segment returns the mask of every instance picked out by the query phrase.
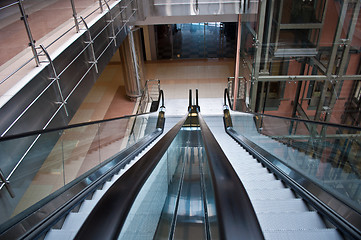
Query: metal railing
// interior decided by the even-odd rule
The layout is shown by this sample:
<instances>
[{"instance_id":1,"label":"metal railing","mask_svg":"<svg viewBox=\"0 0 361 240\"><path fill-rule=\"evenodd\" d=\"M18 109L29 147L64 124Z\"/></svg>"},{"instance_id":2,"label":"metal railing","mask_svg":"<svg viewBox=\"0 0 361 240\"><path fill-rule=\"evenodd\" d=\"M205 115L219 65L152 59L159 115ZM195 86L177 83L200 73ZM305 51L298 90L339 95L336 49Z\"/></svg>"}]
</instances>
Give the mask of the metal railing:
<instances>
[{"instance_id":1,"label":"metal railing","mask_svg":"<svg viewBox=\"0 0 361 240\"><path fill-rule=\"evenodd\" d=\"M28 15L25 8L22 3L27 0L19 0L0 8L0 12L9 8L13 6L18 5L20 14L21 15L21 19L24 23L26 32L29 40L29 46L34 56L24 61L24 63L9 74L4 78L0 80L0 86L9 79L13 77L17 73L34 60L36 66L40 66L41 62L39 58L43 53L42 48L38 47L31 31L31 28L28 21ZM81 21L85 23L85 22L89 17L93 15L100 9L100 13L103 13L103 5L108 6L108 12L110 9L108 3L113 0L102 0L104 1L99 0L99 6L97 7L91 12L87 15L79 18L74 2L74 0L70 0L74 21L74 25L61 34L53 41L44 47L46 50L55 43L64 37L64 36L75 28L77 34L80 30Z\"/></svg>"},{"instance_id":2,"label":"metal railing","mask_svg":"<svg viewBox=\"0 0 361 240\"><path fill-rule=\"evenodd\" d=\"M132 8L132 12L129 17L125 18L122 14L127 8L132 6L137 0L132 0L126 5L120 8L118 13L114 15L112 20L108 21L104 28L99 31L96 36L92 36L86 23L85 20L89 15L86 17L80 17L81 21L85 26L85 29L80 29L80 31L84 30L84 31L88 32L89 40L84 47L76 57L72 60L69 63L62 71L58 72L55 69L50 56L47 51L47 47L40 45L42 52L41 56L45 56L47 59L47 63L51 65L53 72L51 77L50 75L50 80L51 80L35 99L28 105L0 136L0 137L4 137L9 131L21 118L39 99L46 91L48 89L55 83L60 93L61 98L61 102L58 102L59 106L55 112L44 126L42 130L46 129L54 118L63 107L67 115L68 115L66 104L68 100L92 68L95 67L97 72L97 62L102 56L105 52L116 39L112 37L109 42L103 50L99 55L100 56L95 56L93 45L95 40L99 37L101 33L105 31L112 23L115 19L120 18L119 20L123 23L122 27L115 33L115 37L125 28L130 19L134 16L137 11L137 9ZM59 84L60 77L81 55L81 54L88 49L90 49L92 58L89 62L90 64L87 70L67 96L64 96ZM10 173L6 177L5 181L1 181L0 186L0 190L5 186L6 182L8 182L16 170L40 137L41 135L40 133L32 142L27 149L24 154L22 154ZM110 9L108 7L108 12ZM30 62L31 60L27 61Z\"/></svg>"},{"instance_id":3,"label":"metal railing","mask_svg":"<svg viewBox=\"0 0 361 240\"><path fill-rule=\"evenodd\" d=\"M230 103L233 110L237 110L237 103L235 107L234 104L234 103L240 101L246 102L247 94L247 81L246 79L242 77L238 77L238 83L236 84L234 83L235 79L235 77L228 77L227 88L228 94L231 101ZM235 92L234 86L237 86L238 89L236 91L237 92L236 99L235 98ZM241 109L244 110L246 109Z\"/></svg>"},{"instance_id":4,"label":"metal railing","mask_svg":"<svg viewBox=\"0 0 361 240\"><path fill-rule=\"evenodd\" d=\"M137 112L137 114L144 113L148 112L150 105L153 101L157 101L160 95L160 80L158 79L150 79L146 80L145 86L141 97Z\"/></svg>"}]
</instances>

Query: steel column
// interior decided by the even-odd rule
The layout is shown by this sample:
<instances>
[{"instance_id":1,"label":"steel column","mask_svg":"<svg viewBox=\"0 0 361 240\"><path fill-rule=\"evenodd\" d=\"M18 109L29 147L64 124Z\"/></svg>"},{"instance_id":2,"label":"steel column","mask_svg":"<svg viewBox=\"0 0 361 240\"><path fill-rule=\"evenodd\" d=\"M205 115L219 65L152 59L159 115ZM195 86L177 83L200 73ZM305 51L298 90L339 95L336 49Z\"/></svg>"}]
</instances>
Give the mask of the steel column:
<instances>
[{"instance_id":1,"label":"steel column","mask_svg":"<svg viewBox=\"0 0 361 240\"><path fill-rule=\"evenodd\" d=\"M269 61L268 60L269 54L270 42L272 27L272 20L273 16L274 8L275 1L273 0L271 1L271 5L270 12L268 21L267 38L265 54L265 62L263 67L263 71L267 71L267 66Z\"/></svg>"},{"instance_id":2,"label":"steel column","mask_svg":"<svg viewBox=\"0 0 361 240\"><path fill-rule=\"evenodd\" d=\"M329 80L331 79L331 75L333 70L336 57L338 48L340 43L340 37L342 32L342 28L344 23L347 11L348 2L350 2L348 0L344 0L341 9L340 13L341 12L336 31L333 42L333 46L329 62L327 67L326 76ZM321 114L326 95L328 86L328 81L325 81L321 93L320 98L315 115L314 120L318 120Z\"/></svg>"},{"instance_id":3,"label":"steel column","mask_svg":"<svg viewBox=\"0 0 361 240\"><path fill-rule=\"evenodd\" d=\"M265 14L267 2L267 0L263 0L261 3L259 14L258 35L258 39L256 39L256 43L255 44L257 49L256 54L255 61L255 65L253 69L252 80L252 84L251 103L251 109L253 112L255 111L257 95L258 80L259 76L261 57L262 52L263 36L264 32Z\"/></svg>"},{"instance_id":4,"label":"steel column","mask_svg":"<svg viewBox=\"0 0 361 240\"><path fill-rule=\"evenodd\" d=\"M349 52L351 45L357 22L359 14L360 9L361 1L357 1L357 2L354 9L353 16L351 22L349 26L347 37L344 49L341 60L340 66L338 70L338 75L341 76L345 74L346 72L346 65L349 61ZM340 81L337 81L335 85L334 90L331 95L331 100L329 105L330 111L326 116L325 122L326 121L327 122L331 119L332 110L335 104L338 97L338 95L337 97L338 92L342 86L343 81L339 80Z\"/></svg>"}]
</instances>

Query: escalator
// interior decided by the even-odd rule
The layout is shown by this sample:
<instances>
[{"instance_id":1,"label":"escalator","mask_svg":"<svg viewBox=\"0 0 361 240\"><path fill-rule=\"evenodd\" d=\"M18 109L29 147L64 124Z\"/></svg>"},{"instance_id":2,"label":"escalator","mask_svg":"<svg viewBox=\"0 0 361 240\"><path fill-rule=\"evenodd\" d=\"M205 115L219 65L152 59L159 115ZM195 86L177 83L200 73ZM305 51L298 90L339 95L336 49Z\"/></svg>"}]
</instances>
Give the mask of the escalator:
<instances>
[{"instance_id":1,"label":"escalator","mask_svg":"<svg viewBox=\"0 0 361 240\"><path fill-rule=\"evenodd\" d=\"M340 200L336 197L325 203L323 197L329 193L323 190L319 199L313 194L313 190L321 191L317 184L310 185L307 178L278 160L277 155L252 138L247 139L247 134L242 134L237 127L238 121L233 127L231 115L238 116L242 115L229 111L225 104L223 116L202 116L197 102L193 105L190 91L188 113L182 118L165 118L165 127L162 134L146 143L136 142L132 145L135 149L139 148L136 154L124 155L127 160L122 166L107 173L101 182L87 194L83 194L75 203L68 202L66 211L58 208L59 214L44 220L43 226L35 227L20 238L33 239L166 239L357 239L361 237L359 224L361 219L358 209L347 208L348 204L338 205L349 216L345 216L333 208L335 202ZM161 128L164 122L164 118L150 119L146 122ZM146 124L142 124L138 133L151 132ZM265 136L258 136L254 138L265 141ZM254 118L250 118L251 122L243 123L252 126ZM0 239L6 239L6 235L2 234ZM267 139L276 145L277 141ZM253 131L245 128L244 132ZM165 116L162 111L159 116ZM307 183L312 189L307 188Z\"/></svg>"}]
</instances>

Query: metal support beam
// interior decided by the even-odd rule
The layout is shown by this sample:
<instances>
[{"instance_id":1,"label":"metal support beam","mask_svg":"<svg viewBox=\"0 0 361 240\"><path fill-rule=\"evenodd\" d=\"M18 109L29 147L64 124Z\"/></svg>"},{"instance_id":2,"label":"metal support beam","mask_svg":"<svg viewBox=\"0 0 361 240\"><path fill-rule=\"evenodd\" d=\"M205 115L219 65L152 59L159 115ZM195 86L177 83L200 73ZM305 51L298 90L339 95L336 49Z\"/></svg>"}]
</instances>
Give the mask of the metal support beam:
<instances>
[{"instance_id":1,"label":"metal support beam","mask_svg":"<svg viewBox=\"0 0 361 240\"><path fill-rule=\"evenodd\" d=\"M361 80L361 75L343 75L345 76L332 75L328 78L327 76L323 75L281 75L277 76L259 76L258 78L258 82L267 81L273 82L276 81L284 81L288 82L301 81L329 81L350 80Z\"/></svg>"},{"instance_id":2,"label":"metal support beam","mask_svg":"<svg viewBox=\"0 0 361 240\"><path fill-rule=\"evenodd\" d=\"M263 37L264 32L265 16L266 8L267 4L267 0L263 0L260 4L258 31L258 40L256 37L255 41L256 51L255 61L255 65L253 69L252 78L252 84L251 89L252 87L251 100L251 111L255 111L257 95L258 80L259 76L261 60L262 51Z\"/></svg>"},{"instance_id":3,"label":"metal support beam","mask_svg":"<svg viewBox=\"0 0 361 240\"><path fill-rule=\"evenodd\" d=\"M323 25L322 23L297 23L293 24L282 24L280 25L280 29L284 30L288 30L288 29L292 30L297 29L321 29Z\"/></svg>"},{"instance_id":4,"label":"metal support beam","mask_svg":"<svg viewBox=\"0 0 361 240\"><path fill-rule=\"evenodd\" d=\"M341 76L345 74L346 72L346 65L348 64L349 60L349 53L353 37L358 19L359 14L360 10L361 1L357 1L353 12L353 16L349 26L346 42L345 43L343 52L339 69L338 70L338 75ZM327 122L331 119L332 110L338 98L337 94L342 86L342 81L337 81L334 88L334 91L332 91L330 103L329 105L330 111L326 116L325 121Z\"/></svg>"},{"instance_id":5,"label":"metal support beam","mask_svg":"<svg viewBox=\"0 0 361 240\"><path fill-rule=\"evenodd\" d=\"M317 67L319 71L323 73L324 74L326 74L326 68L317 58L313 57L309 58L311 59L311 63Z\"/></svg>"},{"instance_id":6,"label":"metal support beam","mask_svg":"<svg viewBox=\"0 0 361 240\"><path fill-rule=\"evenodd\" d=\"M272 21L274 9L275 1L271 1L270 11L269 16L268 22L267 35L266 45L265 56L265 60L263 68L263 71L267 71L268 67L268 62L270 43L272 27Z\"/></svg>"},{"instance_id":7,"label":"metal support beam","mask_svg":"<svg viewBox=\"0 0 361 240\"><path fill-rule=\"evenodd\" d=\"M297 107L299 105L299 101L298 100L300 95L302 84L301 80L299 83L298 81L296 93L295 97L294 102L292 113L292 116L293 118L296 117Z\"/></svg>"},{"instance_id":8,"label":"metal support beam","mask_svg":"<svg viewBox=\"0 0 361 240\"><path fill-rule=\"evenodd\" d=\"M345 19L347 13L348 1L349 0L344 0L340 11L340 15L333 42L333 46L331 54L327 68L326 75L328 79L331 79L331 75L333 71L335 61L337 53L338 48L340 44L340 39L342 31L342 29ZM323 90L322 88L320 98L315 115L314 120L318 120L321 114L326 96L328 85L328 81L324 81Z\"/></svg>"}]
</instances>

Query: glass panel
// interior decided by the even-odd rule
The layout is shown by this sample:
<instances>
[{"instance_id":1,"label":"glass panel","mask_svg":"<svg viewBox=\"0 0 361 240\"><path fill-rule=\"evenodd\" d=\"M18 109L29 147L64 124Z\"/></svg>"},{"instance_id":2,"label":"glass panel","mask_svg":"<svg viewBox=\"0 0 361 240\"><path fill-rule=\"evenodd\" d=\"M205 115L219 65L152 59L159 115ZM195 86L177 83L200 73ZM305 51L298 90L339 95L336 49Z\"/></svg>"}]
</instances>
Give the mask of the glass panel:
<instances>
[{"instance_id":1,"label":"glass panel","mask_svg":"<svg viewBox=\"0 0 361 240\"><path fill-rule=\"evenodd\" d=\"M160 25L156 26L157 38L157 49L158 59L189 59L212 58L234 58L236 45L237 23L232 23L211 22L207 23L190 23L180 24Z\"/></svg>"},{"instance_id":2,"label":"glass panel","mask_svg":"<svg viewBox=\"0 0 361 240\"><path fill-rule=\"evenodd\" d=\"M36 204L40 205L46 202L44 199L56 191L62 189L65 185L74 183L76 179L80 179L88 175L101 164L111 160L111 157L155 131L158 112L155 113L138 116L123 118L102 123L70 128L59 131L53 131L41 134L9 140L0 141L0 152L1 162L0 167L5 176L9 180L9 184L15 193L16 198L11 198L5 187L0 190L0 197L2 200L0 204L0 225L20 213L26 215L26 209Z\"/></svg>"},{"instance_id":3,"label":"glass panel","mask_svg":"<svg viewBox=\"0 0 361 240\"><path fill-rule=\"evenodd\" d=\"M280 30L279 37L278 47L281 48L315 48L317 44L318 38L318 34L319 30L317 29L298 29L296 30Z\"/></svg>"},{"instance_id":4,"label":"glass panel","mask_svg":"<svg viewBox=\"0 0 361 240\"><path fill-rule=\"evenodd\" d=\"M120 234L119 239L133 239L134 237L144 239L166 239L171 238L188 239L192 236L197 236L197 239L206 239L208 233L212 239L218 239L218 228L213 189L206 156L204 149L199 128L182 128L140 191L130 211ZM205 211L206 206L208 213L208 218L206 218ZM208 226L209 232L206 231L206 225Z\"/></svg>"},{"instance_id":5,"label":"glass panel","mask_svg":"<svg viewBox=\"0 0 361 240\"><path fill-rule=\"evenodd\" d=\"M356 210L361 211L361 205L360 201L361 197L361 161L360 163L361 149L360 141L361 137L361 131L344 127L338 127L313 123L309 123L266 116L260 117L255 117L250 114L233 114L232 118L235 130L262 148L278 158L286 165L303 175Z\"/></svg>"},{"instance_id":6,"label":"glass panel","mask_svg":"<svg viewBox=\"0 0 361 240\"><path fill-rule=\"evenodd\" d=\"M324 0L316 0L312 1L308 0L304 1L294 0L287 0L283 2L282 17L282 23L318 23L322 21L322 17L324 2Z\"/></svg>"}]
</instances>

